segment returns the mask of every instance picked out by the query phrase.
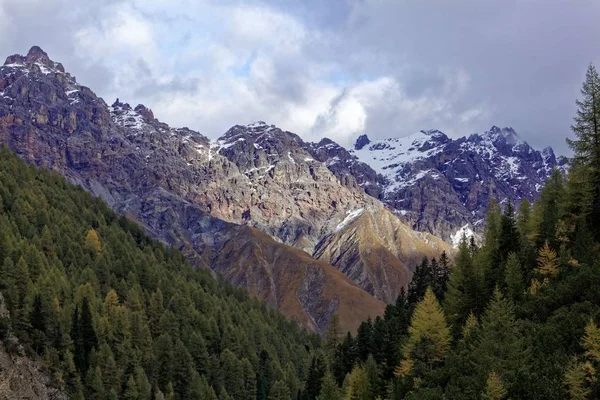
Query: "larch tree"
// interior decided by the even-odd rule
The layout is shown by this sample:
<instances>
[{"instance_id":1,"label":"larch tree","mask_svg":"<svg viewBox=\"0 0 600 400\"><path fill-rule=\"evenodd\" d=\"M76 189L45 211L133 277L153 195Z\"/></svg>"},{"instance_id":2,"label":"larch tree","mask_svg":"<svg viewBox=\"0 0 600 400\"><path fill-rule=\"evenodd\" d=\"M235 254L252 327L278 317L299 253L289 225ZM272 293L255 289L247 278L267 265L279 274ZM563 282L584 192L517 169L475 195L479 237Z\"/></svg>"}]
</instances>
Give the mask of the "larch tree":
<instances>
[{"instance_id":1,"label":"larch tree","mask_svg":"<svg viewBox=\"0 0 600 400\"><path fill-rule=\"evenodd\" d=\"M507 391L504 386L502 380L499 375L493 371L489 373L485 388L482 394L482 400L504 400L507 395Z\"/></svg>"},{"instance_id":2,"label":"larch tree","mask_svg":"<svg viewBox=\"0 0 600 400\"><path fill-rule=\"evenodd\" d=\"M557 254L546 242L542 248L538 251L537 266L536 271L537 275L541 277L544 281L549 279L555 277L558 273L559 262Z\"/></svg>"},{"instance_id":3,"label":"larch tree","mask_svg":"<svg viewBox=\"0 0 600 400\"><path fill-rule=\"evenodd\" d=\"M93 251L96 257L98 257L101 255L102 249L100 240L98 234L96 230L92 228L87 233L85 239L85 247Z\"/></svg>"},{"instance_id":4,"label":"larch tree","mask_svg":"<svg viewBox=\"0 0 600 400\"><path fill-rule=\"evenodd\" d=\"M422 301L417 304L414 311L408 331L408 336L403 348L403 359L400 365L396 370L396 374L400 376L407 375L421 375L432 368L444 359L449 347L451 338L450 332L442 309L431 288L428 288Z\"/></svg>"}]
</instances>

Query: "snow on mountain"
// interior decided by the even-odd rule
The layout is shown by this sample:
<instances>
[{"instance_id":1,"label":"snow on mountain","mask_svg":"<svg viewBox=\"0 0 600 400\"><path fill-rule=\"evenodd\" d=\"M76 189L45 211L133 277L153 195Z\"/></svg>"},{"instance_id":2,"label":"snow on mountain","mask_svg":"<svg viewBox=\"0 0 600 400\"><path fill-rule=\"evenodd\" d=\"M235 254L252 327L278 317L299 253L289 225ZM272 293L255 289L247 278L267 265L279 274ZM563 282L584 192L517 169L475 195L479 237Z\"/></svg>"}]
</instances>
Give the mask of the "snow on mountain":
<instances>
[{"instance_id":1,"label":"snow on mountain","mask_svg":"<svg viewBox=\"0 0 600 400\"><path fill-rule=\"evenodd\" d=\"M313 145L316 152L327 157L320 157L336 175L351 174L366 192L380 199L399 215L411 222L414 228L433 233L451 242L459 240L463 233L480 232L489 200L492 196L502 203L509 201L516 205L524 199L535 200L545 181L555 168L565 171L566 167L566 158L557 159L552 149L535 150L512 129L494 126L484 133L453 139L438 130L421 131L405 137L371 140L365 135L359 136L353 149L346 151L327 139Z\"/></svg>"}]
</instances>

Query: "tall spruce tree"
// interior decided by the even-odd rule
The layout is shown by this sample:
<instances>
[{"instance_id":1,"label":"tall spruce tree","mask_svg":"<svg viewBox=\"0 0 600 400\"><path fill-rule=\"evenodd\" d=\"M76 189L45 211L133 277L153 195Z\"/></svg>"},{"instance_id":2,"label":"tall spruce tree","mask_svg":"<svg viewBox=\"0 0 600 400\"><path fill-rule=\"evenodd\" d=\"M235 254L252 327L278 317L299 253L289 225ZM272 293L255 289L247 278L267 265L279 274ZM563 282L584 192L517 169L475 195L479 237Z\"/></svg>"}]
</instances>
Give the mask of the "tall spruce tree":
<instances>
[{"instance_id":1,"label":"tall spruce tree","mask_svg":"<svg viewBox=\"0 0 600 400\"><path fill-rule=\"evenodd\" d=\"M588 189L591 194L590 198L591 202L589 218L591 228L596 241L600 241L600 205L600 77L594 66L590 65L586 73L586 77L581 90L582 99L576 101L578 109L571 128L576 136L575 140L567 139L568 144L574 152L574 166L584 168L588 171Z\"/></svg>"},{"instance_id":2,"label":"tall spruce tree","mask_svg":"<svg viewBox=\"0 0 600 400\"><path fill-rule=\"evenodd\" d=\"M416 268L408 287L408 302L413 306L417 304L423 297L427 288L433 285L433 272L429 260L425 257L422 261Z\"/></svg>"},{"instance_id":3,"label":"tall spruce tree","mask_svg":"<svg viewBox=\"0 0 600 400\"><path fill-rule=\"evenodd\" d=\"M460 335L460 330L470 313L474 313L478 316L483 307L483 284L481 275L476 269L466 241L464 239L460 244L455 260L455 266L448 282L448 289L444 301L444 306L449 322L453 327L456 336Z\"/></svg>"}]
</instances>

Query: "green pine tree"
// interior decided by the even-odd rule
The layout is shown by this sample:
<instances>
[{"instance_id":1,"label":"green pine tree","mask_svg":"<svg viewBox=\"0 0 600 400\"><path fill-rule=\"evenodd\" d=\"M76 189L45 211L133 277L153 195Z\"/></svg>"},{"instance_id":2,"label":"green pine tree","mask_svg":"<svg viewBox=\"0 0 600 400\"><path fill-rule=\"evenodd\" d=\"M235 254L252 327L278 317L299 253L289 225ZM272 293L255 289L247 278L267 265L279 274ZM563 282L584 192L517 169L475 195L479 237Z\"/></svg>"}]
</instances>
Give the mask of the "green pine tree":
<instances>
[{"instance_id":1,"label":"green pine tree","mask_svg":"<svg viewBox=\"0 0 600 400\"><path fill-rule=\"evenodd\" d=\"M342 393L335 379L331 373L327 372L324 377L322 383L321 391L316 400L342 400Z\"/></svg>"},{"instance_id":2,"label":"green pine tree","mask_svg":"<svg viewBox=\"0 0 600 400\"><path fill-rule=\"evenodd\" d=\"M600 77L594 66L590 65L586 73L586 77L581 91L582 99L576 102L578 108L574 123L571 128L576 136L575 140L567 139L568 144L574 152L574 163L577 167L581 166L589 172L588 179L591 204L589 218L591 228L596 241L600 241L600 228L597 223L600 219Z\"/></svg>"}]
</instances>

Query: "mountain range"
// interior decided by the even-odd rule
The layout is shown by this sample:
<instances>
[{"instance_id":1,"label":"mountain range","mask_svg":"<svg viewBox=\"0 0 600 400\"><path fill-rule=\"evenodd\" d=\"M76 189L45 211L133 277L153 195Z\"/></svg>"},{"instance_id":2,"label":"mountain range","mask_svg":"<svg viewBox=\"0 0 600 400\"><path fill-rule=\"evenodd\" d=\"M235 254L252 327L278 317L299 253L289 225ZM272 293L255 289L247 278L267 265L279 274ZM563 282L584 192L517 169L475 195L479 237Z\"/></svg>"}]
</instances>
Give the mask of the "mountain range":
<instances>
[{"instance_id":1,"label":"mountain range","mask_svg":"<svg viewBox=\"0 0 600 400\"><path fill-rule=\"evenodd\" d=\"M173 128L157 119L151 110L141 104L135 107L117 100L111 106L77 80L36 45L25 56L11 55L0 69L0 141L31 164L53 170L105 200L116 211L139 223L153 236L182 250L196 268L209 268L311 330L322 332L336 312L345 330L355 330L362 319L382 313L386 303L394 301L402 287L406 287L419 260L453 250L448 243L464 233L480 229L489 197L516 203L525 198L534 199L552 169L566 164L549 149L535 151L511 129L492 128L488 133L452 140L439 131L424 131L405 138L372 141L366 136L359 137L353 149L347 150L327 138L311 144L295 134L262 122L234 126L214 142L189 128Z\"/></svg>"}]
</instances>

